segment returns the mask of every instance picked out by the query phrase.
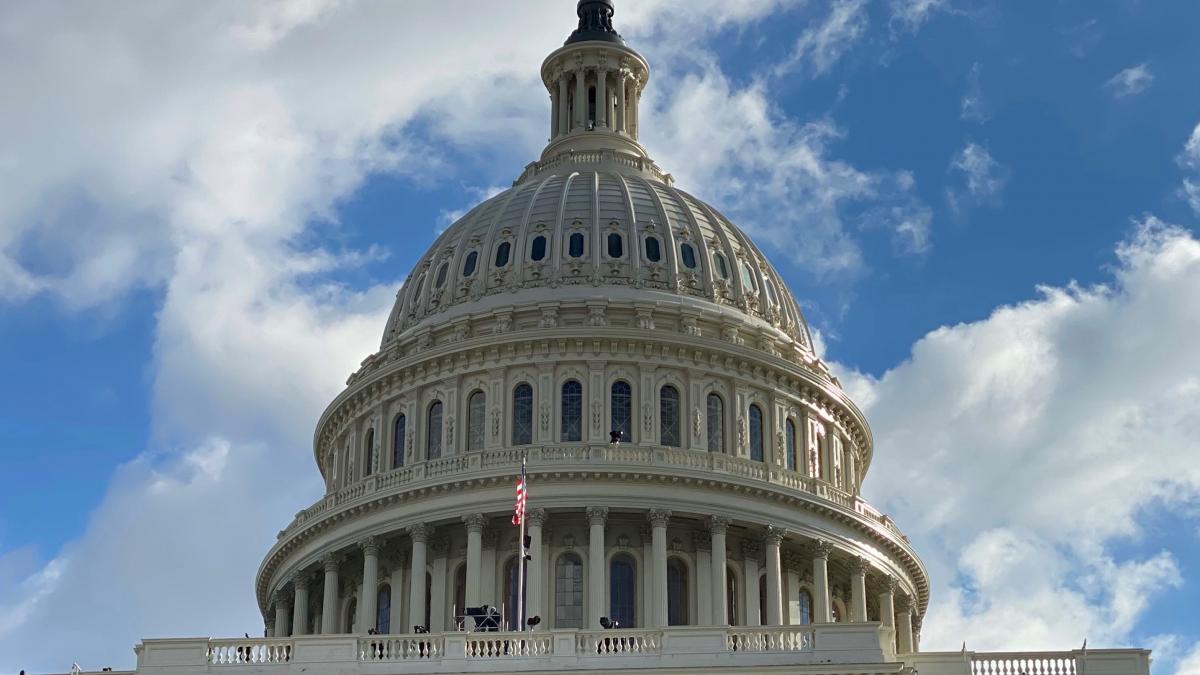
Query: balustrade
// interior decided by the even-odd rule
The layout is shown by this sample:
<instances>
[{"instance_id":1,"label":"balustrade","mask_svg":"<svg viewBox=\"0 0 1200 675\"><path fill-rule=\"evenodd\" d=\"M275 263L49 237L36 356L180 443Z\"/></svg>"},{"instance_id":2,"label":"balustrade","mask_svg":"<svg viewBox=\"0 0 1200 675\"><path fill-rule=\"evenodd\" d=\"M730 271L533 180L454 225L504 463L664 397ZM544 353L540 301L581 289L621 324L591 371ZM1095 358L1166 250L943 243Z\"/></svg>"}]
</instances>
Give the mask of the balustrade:
<instances>
[{"instance_id":1,"label":"balustrade","mask_svg":"<svg viewBox=\"0 0 1200 675\"><path fill-rule=\"evenodd\" d=\"M466 641L466 654L468 658L529 657L545 656L552 654L553 640L550 635L529 633L507 635L495 633L485 633L483 634L471 634Z\"/></svg>"},{"instance_id":2,"label":"balustrade","mask_svg":"<svg viewBox=\"0 0 1200 675\"><path fill-rule=\"evenodd\" d=\"M382 635L358 640L358 653L361 661L405 661L441 659L445 655L444 636L438 635L403 636L391 637Z\"/></svg>"},{"instance_id":3,"label":"balustrade","mask_svg":"<svg viewBox=\"0 0 1200 675\"><path fill-rule=\"evenodd\" d=\"M992 653L988 654L974 654L971 659L970 668L971 675L1077 675L1075 656L1070 653Z\"/></svg>"},{"instance_id":4,"label":"balustrade","mask_svg":"<svg viewBox=\"0 0 1200 675\"><path fill-rule=\"evenodd\" d=\"M577 637L577 651L578 655L641 654L656 654L661 652L663 632L650 630L606 630L604 631L580 633Z\"/></svg>"},{"instance_id":5,"label":"balustrade","mask_svg":"<svg viewBox=\"0 0 1200 675\"><path fill-rule=\"evenodd\" d=\"M816 632L813 628L796 627L774 628L731 628L727 638L728 650L738 652L758 652L779 651L790 652L813 651L816 645Z\"/></svg>"},{"instance_id":6,"label":"balustrade","mask_svg":"<svg viewBox=\"0 0 1200 675\"><path fill-rule=\"evenodd\" d=\"M215 665L277 664L290 662L293 651L293 642L288 639L252 639L236 639L217 641L210 641L207 656L208 664Z\"/></svg>"}]
</instances>

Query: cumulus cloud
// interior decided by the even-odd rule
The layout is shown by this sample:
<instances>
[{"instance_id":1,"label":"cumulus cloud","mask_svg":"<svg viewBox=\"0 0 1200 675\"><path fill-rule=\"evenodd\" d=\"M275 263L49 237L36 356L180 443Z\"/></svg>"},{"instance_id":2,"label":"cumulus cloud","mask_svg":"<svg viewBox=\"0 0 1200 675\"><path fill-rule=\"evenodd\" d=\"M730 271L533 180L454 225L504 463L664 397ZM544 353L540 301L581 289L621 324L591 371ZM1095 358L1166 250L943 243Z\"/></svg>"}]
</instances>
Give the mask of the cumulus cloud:
<instances>
[{"instance_id":1,"label":"cumulus cloud","mask_svg":"<svg viewBox=\"0 0 1200 675\"><path fill-rule=\"evenodd\" d=\"M1149 88L1154 80L1154 76L1149 67L1149 63L1145 62L1122 70L1105 82L1104 88L1108 89L1115 98L1122 98L1138 94Z\"/></svg>"},{"instance_id":2,"label":"cumulus cloud","mask_svg":"<svg viewBox=\"0 0 1200 675\"><path fill-rule=\"evenodd\" d=\"M869 19L866 9L866 0L834 0L831 4L828 14L818 23L805 29L797 40L789 57L775 68L775 74L780 75L799 70L809 72L813 77L827 74L837 62L863 38L869 25Z\"/></svg>"},{"instance_id":3,"label":"cumulus cloud","mask_svg":"<svg viewBox=\"0 0 1200 675\"><path fill-rule=\"evenodd\" d=\"M984 320L939 328L915 343L909 359L876 379L846 371L841 378L873 424L877 456L866 485L868 496L894 515L929 565L935 590L922 635L927 649L957 649L964 638L973 649L1073 648L1088 636L1092 645L1126 645L1132 628L1158 594L1181 583L1180 569L1171 550L1134 553L1119 545L1139 538L1148 509L1190 514L1200 500L1200 469L1195 462L1195 440L1200 432L1200 353L1191 347L1200 325L1200 241L1185 230L1147 216L1118 248L1111 282L1094 286L1041 287L1036 298L997 309Z\"/></svg>"},{"instance_id":4,"label":"cumulus cloud","mask_svg":"<svg viewBox=\"0 0 1200 675\"><path fill-rule=\"evenodd\" d=\"M993 204L998 203L1002 191L1008 179L1008 170L994 160L989 151L985 147L969 140L966 145L951 159L950 172L959 179L957 184L947 188L947 199L954 211L962 211L971 206L982 204Z\"/></svg>"},{"instance_id":5,"label":"cumulus cloud","mask_svg":"<svg viewBox=\"0 0 1200 675\"><path fill-rule=\"evenodd\" d=\"M1200 675L1200 644L1196 644L1179 663L1174 675Z\"/></svg>"}]
</instances>

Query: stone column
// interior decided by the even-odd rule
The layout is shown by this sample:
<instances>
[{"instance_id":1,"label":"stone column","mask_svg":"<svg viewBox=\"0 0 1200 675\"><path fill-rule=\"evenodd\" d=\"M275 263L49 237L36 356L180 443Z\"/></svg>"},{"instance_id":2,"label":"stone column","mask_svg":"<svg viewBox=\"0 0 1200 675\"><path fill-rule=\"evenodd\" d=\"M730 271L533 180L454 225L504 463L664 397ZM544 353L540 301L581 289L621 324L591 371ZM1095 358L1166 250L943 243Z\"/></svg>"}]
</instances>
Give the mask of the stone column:
<instances>
[{"instance_id":1,"label":"stone column","mask_svg":"<svg viewBox=\"0 0 1200 675\"><path fill-rule=\"evenodd\" d=\"M377 539L373 536L369 536L359 544L364 556L363 577L363 590L360 604L364 621L360 626L360 632L365 633L372 629L377 629L378 576L379 570L378 558L380 545Z\"/></svg>"},{"instance_id":2,"label":"stone column","mask_svg":"<svg viewBox=\"0 0 1200 675\"><path fill-rule=\"evenodd\" d=\"M482 551L482 533L486 523L486 518L482 513L468 514L462 518L467 530L467 540L465 586L464 601L467 607L478 607L480 603ZM464 614L466 608L456 608L460 614Z\"/></svg>"},{"instance_id":3,"label":"stone column","mask_svg":"<svg viewBox=\"0 0 1200 675\"><path fill-rule=\"evenodd\" d=\"M764 545L766 553L766 597L767 605L766 612L768 625L773 626L783 625L782 610L783 605L780 548L785 532L781 529L771 526L767 528L764 540Z\"/></svg>"},{"instance_id":4,"label":"stone column","mask_svg":"<svg viewBox=\"0 0 1200 675\"><path fill-rule=\"evenodd\" d=\"M587 70L581 66L575 71L576 81L575 106L575 114L574 129L586 130L587 124L588 100L587 93L586 78Z\"/></svg>"},{"instance_id":5,"label":"stone column","mask_svg":"<svg viewBox=\"0 0 1200 675\"><path fill-rule=\"evenodd\" d=\"M500 532L494 528L485 528L481 538L482 543L479 604L493 605L498 607L508 602L508 598L500 597L503 592L502 587L498 592L496 585L498 568L497 563L497 549L500 538Z\"/></svg>"},{"instance_id":6,"label":"stone column","mask_svg":"<svg viewBox=\"0 0 1200 675\"><path fill-rule=\"evenodd\" d=\"M288 624L290 609L286 594L281 590L276 592L274 596L275 610L275 615L273 637L282 638L288 636Z\"/></svg>"},{"instance_id":7,"label":"stone column","mask_svg":"<svg viewBox=\"0 0 1200 675\"><path fill-rule=\"evenodd\" d=\"M895 629L895 612L894 597L898 584L894 578L888 577L885 581L885 590L879 595L880 615L880 621L884 628L888 628Z\"/></svg>"},{"instance_id":8,"label":"stone column","mask_svg":"<svg viewBox=\"0 0 1200 675\"><path fill-rule=\"evenodd\" d=\"M638 81L634 79L631 84L632 88L631 92L632 96L629 106L628 134L636 140L639 134L639 112L640 94Z\"/></svg>"},{"instance_id":9,"label":"stone column","mask_svg":"<svg viewBox=\"0 0 1200 675\"><path fill-rule=\"evenodd\" d=\"M867 622L867 614L865 581L868 564L866 560L861 557L857 557L851 561L851 597L850 622Z\"/></svg>"},{"instance_id":10,"label":"stone column","mask_svg":"<svg viewBox=\"0 0 1200 675\"><path fill-rule=\"evenodd\" d=\"M294 590L292 629L292 635L303 635L307 633L308 625L309 579L306 575L298 574L293 577L292 582Z\"/></svg>"},{"instance_id":11,"label":"stone column","mask_svg":"<svg viewBox=\"0 0 1200 675\"><path fill-rule=\"evenodd\" d=\"M750 626L761 626L761 619L759 585L759 569L758 556L762 550L761 544L757 541L746 539L742 541L744 585L744 601L745 625Z\"/></svg>"},{"instance_id":12,"label":"stone column","mask_svg":"<svg viewBox=\"0 0 1200 675\"><path fill-rule=\"evenodd\" d=\"M558 84L557 128L556 135L566 134L570 129L570 119L569 115L570 109L568 102L569 96L569 89L568 76L565 72L559 75Z\"/></svg>"},{"instance_id":13,"label":"stone column","mask_svg":"<svg viewBox=\"0 0 1200 675\"><path fill-rule=\"evenodd\" d=\"M789 625L799 625L801 621L799 595L801 588L801 570L803 562L800 556L792 551L782 554L782 565L786 582L784 586L784 622Z\"/></svg>"},{"instance_id":14,"label":"stone column","mask_svg":"<svg viewBox=\"0 0 1200 675\"><path fill-rule=\"evenodd\" d=\"M617 95L616 110L615 130L619 132L626 132L626 71L623 69L619 69L616 74Z\"/></svg>"},{"instance_id":15,"label":"stone column","mask_svg":"<svg viewBox=\"0 0 1200 675\"><path fill-rule=\"evenodd\" d=\"M412 543L409 589L409 626L404 626L400 633L407 633L413 630L415 626L424 625L426 609L425 605L426 587L427 544L429 537L429 530L424 523L410 526L408 530Z\"/></svg>"},{"instance_id":16,"label":"stone column","mask_svg":"<svg viewBox=\"0 0 1200 675\"><path fill-rule=\"evenodd\" d=\"M709 529L711 542L712 592L712 624L717 625L730 625L734 623L737 617L727 617L727 600L726 596L727 576L726 549L726 534L729 519L721 516L711 516L709 520Z\"/></svg>"},{"instance_id":17,"label":"stone column","mask_svg":"<svg viewBox=\"0 0 1200 675\"><path fill-rule=\"evenodd\" d=\"M336 618L339 583L339 572L340 558L331 553L323 557L324 577L324 582L321 625L321 634L334 634L336 630Z\"/></svg>"},{"instance_id":18,"label":"stone column","mask_svg":"<svg viewBox=\"0 0 1200 675\"><path fill-rule=\"evenodd\" d=\"M695 582L697 605L696 624L703 626L713 625L712 593L708 591L712 586L711 553L711 543L710 536L704 532L693 532L693 544L696 554L696 577Z\"/></svg>"},{"instance_id":19,"label":"stone column","mask_svg":"<svg viewBox=\"0 0 1200 675\"><path fill-rule=\"evenodd\" d=\"M666 627L668 623L668 603L666 583L667 559L667 527L672 514L670 510L660 509L652 509L647 516L652 528L653 570L653 602L652 607L654 611L652 627Z\"/></svg>"},{"instance_id":20,"label":"stone column","mask_svg":"<svg viewBox=\"0 0 1200 675\"><path fill-rule=\"evenodd\" d=\"M589 526L589 547L588 562L589 566L588 585L588 610L589 614L587 624L593 629L600 629L599 617L608 616L609 610L605 601L605 527L609 509L605 507L590 507L585 511Z\"/></svg>"},{"instance_id":21,"label":"stone column","mask_svg":"<svg viewBox=\"0 0 1200 675\"><path fill-rule=\"evenodd\" d=\"M597 77L596 92L596 128L607 128L608 124L608 113L607 72L603 67L596 70Z\"/></svg>"},{"instance_id":22,"label":"stone column","mask_svg":"<svg viewBox=\"0 0 1200 675\"><path fill-rule=\"evenodd\" d=\"M913 631L912 610L910 600L906 597L902 596L898 604L896 616L897 638L897 649L899 654L911 654L914 650Z\"/></svg>"},{"instance_id":23,"label":"stone column","mask_svg":"<svg viewBox=\"0 0 1200 675\"><path fill-rule=\"evenodd\" d=\"M527 562L526 591L526 617L542 616L543 608L542 591L544 586L543 567L542 533L547 516L544 508L532 508L527 513L527 534L531 540L528 551L530 557ZM548 629L548 620L544 619L538 626L533 628L537 631L543 631Z\"/></svg>"},{"instance_id":24,"label":"stone column","mask_svg":"<svg viewBox=\"0 0 1200 675\"><path fill-rule=\"evenodd\" d=\"M814 596L814 623L828 623L832 621L830 592L828 576L828 558L834 548L829 542L818 540L813 544L813 574Z\"/></svg>"},{"instance_id":25,"label":"stone column","mask_svg":"<svg viewBox=\"0 0 1200 675\"><path fill-rule=\"evenodd\" d=\"M433 554L430 618L431 630L440 632L454 627L457 617L451 617L449 622L446 615L450 609L447 599L448 571L448 563L449 541L446 536L430 539L430 549Z\"/></svg>"}]
</instances>

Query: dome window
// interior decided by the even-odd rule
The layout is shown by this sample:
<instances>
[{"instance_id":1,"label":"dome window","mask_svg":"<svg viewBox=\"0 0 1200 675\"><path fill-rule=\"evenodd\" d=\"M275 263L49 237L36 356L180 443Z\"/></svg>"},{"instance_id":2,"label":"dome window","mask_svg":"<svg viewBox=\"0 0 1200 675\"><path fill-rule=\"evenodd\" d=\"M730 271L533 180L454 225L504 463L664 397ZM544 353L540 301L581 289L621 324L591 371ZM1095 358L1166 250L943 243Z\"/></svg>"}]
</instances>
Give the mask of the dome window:
<instances>
[{"instance_id":1,"label":"dome window","mask_svg":"<svg viewBox=\"0 0 1200 675\"><path fill-rule=\"evenodd\" d=\"M464 263L463 272L463 277L471 277L475 273L478 259L478 251L471 251L467 256Z\"/></svg>"},{"instance_id":2,"label":"dome window","mask_svg":"<svg viewBox=\"0 0 1200 675\"><path fill-rule=\"evenodd\" d=\"M729 269L724 255L720 253L715 253L714 256L715 266L720 277L725 280L729 280Z\"/></svg>"},{"instance_id":3,"label":"dome window","mask_svg":"<svg viewBox=\"0 0 1200 675\"><path fill-rule=\"evenodd\" d=\"M439 269L436 280L436 286L439 288L443 287L446 281L447 276L448 272L448 263L443 263Z\"/></svg>"},{"instance_id":4,"label":"dome window","mask_svg":"<svg viewBox=\"0 0 1200 675\"><path fill-rule=\"evenodd\" d=\"M495 258L495 266L500 268L507 266L510 257L511 245L509 242L502 242L497 248Z\"/></svg>"},{"instance_id":5,"label":"dome window","mask_svg":"<svg viewBox=\"0 0 1200 675\"><path fill-rule=\"evenodd\" d=\"M752 291L757 290L752 272L748 264L744 261L740 263L741 275L744 287L748 290Z\"/></svg>"},{"instance_id":6,"label":"dome window","mask_svg":"<svg viewBox=\"0 0 1200 675\"><path fill-rule=\"evenodd\" d=\"M621 235L617 233L609 233L607 241L608 254L610 258L619 258L623 257L623 240Z\"/></svg>"},{"instance_id":7,"label":"dome window","mask_svg":"<svg viewBox=\"0 0 1200 675\"><path fill-rule=\"evenodd\" d=\"M527 445L533 443L533 389L528 383L522 383L515 388L513 394L512 445Z\"/></svg>"},{"instance_id":8,"label":"dome window","mask_svg":"<svg viewBox=\"0 0 1200 675\"><path fill-rule=\"evenodd\" d=\"M547 241L545 236L538 236L533 239L531 250L531 259L534 261L542 261L546 256Z\"/></svg>"},{"instance_id":9,"label":"dome window","mask_svg":"<svg viewBox=\"0 0 1200 675\"><path fill-rule=\"evenodd\" d=\"M684 266L689 269L696 269L697 263L694 248L689 244L685 243L681 245L681 256Z\"/></svg>"},{"instance_id":10,"label":"dome window","mask_svg":"<svg viewBox=\"0 0 1200 675\"><path fill-rule=\"evenodd\" d=\"M659 239L656 237L650 236L645 238L645 250L646 258L651 262L661 262L661 249Z\"/></svg>"},{"instance_id":11,"label":"dome window","mask_svg":"<svg viewBox=\"0 0 1200 675\"><path fill-rule=\"evenodd\" d=\"M757 405L752 404L749 408L748 417L749 445L750 459L756 461L763 461L764 457L763 414L761 408Z\"/></svg>"},{"instance_id":12,"label":"dome window","mask_svg":"<svg viewBox=\"0 0 1200 675\"><path fill-rule=\"evenodd\" d=\"M668 385L661 387L660 394L660 444L664 446L679 447L681 443L680 414L680 399L679 390L673 386Z\"/></svg>"},{"instance_id":13,"label":"dome window","mask_svg":"<svg viewBox=\"0 0 1200 675\"><path fill-rule=\"evenodd\" d=\"M585 243L585 238L583 233L576 232L572 234L569 239L568 253L571 258L579 258L584 255Z\"/></svg>"}]
</instances>

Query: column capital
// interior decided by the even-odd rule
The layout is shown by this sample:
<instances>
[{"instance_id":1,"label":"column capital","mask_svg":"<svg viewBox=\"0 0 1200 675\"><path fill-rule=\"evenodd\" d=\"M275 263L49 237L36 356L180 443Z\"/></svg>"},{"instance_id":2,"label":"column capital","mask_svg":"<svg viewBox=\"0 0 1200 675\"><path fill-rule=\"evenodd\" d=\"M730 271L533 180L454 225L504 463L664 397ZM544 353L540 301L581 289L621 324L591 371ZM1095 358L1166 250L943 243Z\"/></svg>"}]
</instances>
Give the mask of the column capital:
<instances>
[{"instance_id":1,"label":"column capital","mask_svg":"<svg viewBox=\"0 0 1200 675\"><path fill-rule=\"evenodd\" d=\"M884 593L893 595L894 596L900 585L898 580L894 577L890 575L886 575L883 580Z\"/></svg>"},{"instance_id":2,"label":"column capital","mask_svg":"<svg viewBox=\"0 0 1200 675\"><path fill-rule=\"evenodd\" d=\"M322 558L323 569L327 573L337 572L342 561L342 557L334 553L327 553Z\"/></svg>"},{"instance_id":3,"label":"column capital","mask_svg":"<svg viewBox=\"0 0 1200 675\"><path fill-rule=\"evenodd\" d=\"M365 556L377 556L381 547L381 543L378 538L372 535L365 538L358 544Z\"/></svg>"},{"instance_id":4,"label":"column capital","mask_svg":"<svg viewBox=\"0 0 1200 675\"><path fill-rule=\"evenodd\" d=\"M590 526L596 526L594 525L604 526L606 523L609 511L608 507L588 507L586 510L586 517Z\"/></svg>"},{"instance_id":5,"label":"column capital","mask_svg":"<svg viewBox=\"0 0 1200 675\"><path fill-rule=\"evenodd\" d=\"M802 555L794 551L786 551L782 553L781 560L784 569L791 571L803 571L806 560Z\"/></svg>"},{"instance_id":6,"label":"column capital","mask_svg":"<svg viewBox=\"0 0 1200 675\"><path fill-rule=\"evenodd\" d=\"M653 528L666 528L672 515L672 511L665 509L651 509L647 515L647 519Z\"/></svg>"},{"instance_id":7,"label":"column capital","mask_svg":"<svg viewBox=\"0 0 1200 675\"><path fill-rule=\"evenodd\" d=\"M468 533L481 533L486 525L488 519L481 513L474 513L463 516L461 520L465 523Z\"/></svg>"},{"instance_id":8,"label":"column capital","mask_svg":"<svg viewBox=\"0 0 1200 675\"><path fill-rule=\"evenodd\" d=\"M526 517L528 525L532 527L543 527L548 517L545 508L539 507L537 508L529 509L527 512Z\"/></svg>"},{"instance_id":9,"label":"column capital","mask_svg":"<svg viewBox=\"0 0 1200 675\"><path fill-rule=\"evenodd\" d=\"M290 596L282 588L274 592L272 596L273 602L277 608L285 606L290 606Z\"/></svg>"},{"instance_id":10,"label":"column capital","mask_svg":"<svg viewBox=\"0 0 1200 675\"><path fill-rule=\"evenodd\" d=\"M431 533L430 528L424 523L418 523L408 527L407 532L414 542L427 543Z\"/></svg>"},{"instance_id":11,"label":"column capital","mask_svg":"<svg viewBox=\"0 0 1200 675\"><path fill-rule=\"evenodd\" d=\"M741 543L742 554L744 558L757 560L757 556L761 553L763 548L761 542L751 539L743 539Z\"/></svg>"},{"instance_id":12,"label":"column capital","mask_svg":"<svg viewBox=\"0 0 1200 675\"><path fill-rule=\"evenodd\" d=\"M786 530L775 526L768 526L764 533L763 541L765 545L770 545L779 546L782 542L786 535Z\"/></svg>"},{"instance_id":13,"label":"column capital","mask_svg":"<svg viewBox=\"0 0 1200 675\"><path fill-rule=\"evenodd\" d=\"M711 551L711 538L709 534L705 532L696 531L692 533L693 544L696 551L702 551L706 552Z\"/></svg>"},{"instance_id":14,"label":"column capital","mask_svg":"<svg viewBox=\"0 0 1200 675\"><path fill-rule=\"evenodd\" d=\"M894 603L895 612L902 614L913 612L913 604L909 596L905 594L899 594L895 596Z\"/></svg>"},{"instance_id":15,"label":"column capital","mask_svg":"<svg viewBox=\"0 0 1200 675\"><path fill-rule=\"evenodd\" d=\"M816 540L812 545L813 555L814 559L823 559L827 561L834 549L833 545L829 542L824 540Z\"/></svg>"},{"instance_id":16,"label":"column capital","mask_svg":"<svg viewBox=\"0 0 1200 675\"><path fill-rule=\"evenodd\" d=\"M864 558L860 556L852 558L849 565L851 573L855 575L865 575L868 570L869 570L870 566L869 562Z\"/></svg>"},{"instance_id":17,"label":"column capital","mask_svg":"<svg viewBox=\"0 0 1200 675\"><path fill-rule=\"evenodd\" d=\"M716 534L721 535L726 534L730 521L728 517L714 515L709 517L708 522L708 529L711 534Z\"/></svg>"},{"instance_id":18,"label":"column capital","mask_svg":"<svg viewBox=\"0 0 1200 675\"><path fill-rule=\"evenodd\" d=\"M295 590L306 589L310 586L311 581L310 574L303 572L296 572L289 577L288 582L292 585Z\"/></svg>"}]
</instances>

